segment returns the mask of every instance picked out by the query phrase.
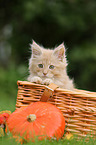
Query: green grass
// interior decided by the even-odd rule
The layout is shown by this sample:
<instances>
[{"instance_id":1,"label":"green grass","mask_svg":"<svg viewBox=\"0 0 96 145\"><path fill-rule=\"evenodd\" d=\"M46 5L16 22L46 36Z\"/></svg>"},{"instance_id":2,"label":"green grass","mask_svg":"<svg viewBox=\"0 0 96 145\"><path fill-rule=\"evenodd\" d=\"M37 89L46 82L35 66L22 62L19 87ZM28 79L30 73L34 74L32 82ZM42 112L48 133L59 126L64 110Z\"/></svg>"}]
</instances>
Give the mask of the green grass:
<instances>
[{"instance_id":1,"label":"green grass","mask_svg":"<svg viewBox=\"0 0 96 145\"><path fill-rule=\"evenodd\" d=\"M17 80L25 80L25 79L27 75L26 67L22 66L21 66L17 68L13 67L11 67L7 70L3 69L4 68L0 68L0 111L7 110L9 110L13 112L15 109L16 100L17 94ZM37 141L33 142L26 143L26 145L96 145L96 140L93 140L91 137L87 143L85 140L87 138L80 140L76 140L78 139L74 138L71 140L62 139L58 141L54 140L45 140L41 141L35 140ZM10 136L5 135L4 137L0 137L0 145L18 145L16 144L20 145L20 143L17 143L12 137L10 140Z\"/></svg>"},{"instance_id":2,"label":"green grass","mask_svg":"<svg viewBox=\"0 0 96 145\"><path fill-rule=\"evenodd\" d=\"M74 138L70 140L64 139L60 139L59 141L55 140L46 140L38 141L40 140L35 140L35 142L32 142L24 143L24 145L96 145L96 140L94 140L91 138L90 137L89 141L84 140L87 138L79 140L78 140L75 138ZM20 145L20 143L16 142L15 139L11 138L9 137L11 136L4 136L6 137L1 137L0 140L0 145Z\"/></svg>"}]
</instances>

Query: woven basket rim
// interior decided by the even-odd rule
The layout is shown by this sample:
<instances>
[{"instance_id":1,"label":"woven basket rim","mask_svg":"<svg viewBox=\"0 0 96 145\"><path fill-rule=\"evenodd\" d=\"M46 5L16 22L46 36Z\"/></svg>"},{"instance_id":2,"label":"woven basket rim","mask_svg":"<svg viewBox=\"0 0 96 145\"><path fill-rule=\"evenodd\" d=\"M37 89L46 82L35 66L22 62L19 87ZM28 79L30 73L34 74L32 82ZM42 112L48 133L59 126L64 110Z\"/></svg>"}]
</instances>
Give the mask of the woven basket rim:
<instances>
[{"instance_id":1,"label":"woven basket rim","mask_svg":"<svg viewBox=\"0 0 96 145\"><path fill-rule=\"evenodd\" d=\"M64 89L60 88L58 88L54 91L59 92L67 93L78 97L83 97L84 98L85 97L92 98L96 100L96 92L89 91L85 90L77 89L76 88L73 90ZM35 86L47 88L46 87L48 88L48 86L43 85L29 82L27 81L22 81L18 80L17 83L17 85L22 85Z\"/></svg>"}]
</instances>

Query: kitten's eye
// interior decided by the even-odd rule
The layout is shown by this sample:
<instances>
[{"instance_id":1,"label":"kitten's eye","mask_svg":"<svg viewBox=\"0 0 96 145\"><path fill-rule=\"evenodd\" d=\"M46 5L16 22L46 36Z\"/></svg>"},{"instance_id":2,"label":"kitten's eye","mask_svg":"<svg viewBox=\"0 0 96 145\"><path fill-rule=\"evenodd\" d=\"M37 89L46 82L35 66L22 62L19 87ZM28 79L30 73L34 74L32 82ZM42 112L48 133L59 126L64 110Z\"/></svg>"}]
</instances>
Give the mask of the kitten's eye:
<instances>
[{"instance_id":1,"label":"kitten's eye","mask_svg":"<svg viewBox=\"0 0 96 145\"><path fill-rule=\"evenodd\" d=\"M40 68L43 68L43 64L38 64L39 69Z\"/></svg>"},{"instance_id":2,"label":"kitten's eye","mask_svg":"<svg viewBox=\"0 0 96 145\"><path fill-rule=\"evenodd\" d=\"M54 69L54 65L50 65L49 68L50 69Z\"/></svg>"}]
</instances>

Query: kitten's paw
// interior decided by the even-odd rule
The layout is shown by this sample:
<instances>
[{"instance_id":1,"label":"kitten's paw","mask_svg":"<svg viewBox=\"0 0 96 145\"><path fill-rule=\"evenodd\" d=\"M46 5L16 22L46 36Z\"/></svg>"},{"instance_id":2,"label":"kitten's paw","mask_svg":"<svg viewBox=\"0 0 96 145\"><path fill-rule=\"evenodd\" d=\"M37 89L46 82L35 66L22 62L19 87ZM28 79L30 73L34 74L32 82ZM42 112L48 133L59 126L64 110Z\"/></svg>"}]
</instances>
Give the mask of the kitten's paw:
<instances>
[{"instance_id":1,"label":"kitten's paw","mask_svg":"<svg viewBox=\"0 0 96 145\"><path fill-rule=\"evenodd\" d=\"M54 82L50 79L46 79L41 83L45 85L50 85L48 84L52 83Z\"/></svg>"},{"instance_id":2,"label":"kitten's paw","mask_svg":"<svg viewBox=\"0 0 96 145\"><path fill-rule=\"evenodd\" d=\"M35 83L40 84L42 83L42 79L39 77L36 76L32 78L31 79L30 81Z\"/></svg>"}]
</instances>

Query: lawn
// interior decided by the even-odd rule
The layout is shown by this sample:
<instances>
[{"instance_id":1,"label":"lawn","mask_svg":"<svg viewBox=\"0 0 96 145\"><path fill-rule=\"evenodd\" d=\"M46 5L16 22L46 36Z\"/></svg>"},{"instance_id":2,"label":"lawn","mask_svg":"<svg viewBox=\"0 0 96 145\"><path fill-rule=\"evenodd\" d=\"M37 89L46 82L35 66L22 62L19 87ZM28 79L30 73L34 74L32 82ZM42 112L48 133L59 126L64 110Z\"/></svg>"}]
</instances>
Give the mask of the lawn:
<instances>
[{"instance_id":1,"label":"lawn","mask_svg":"<svg viewBox=\"0 0 96 145\"><path fill-rule=\"evenodd\" d=\"M64 139L60 139L59 141L53 140L44 140L40 141L36 140L37 141L33 142L24 143L24 145L96 145L96 140L91 139L93 138L88 139L90 140L86 142L85 139L78 140L75 138L74 138L70 140ZM1 137L0 140L0 145L21 145L21 144L16 142L15 139L11 138L10 140L10 136L4 136L6 137Z\"/></svg>"},{"instance_id":2,"label":"lawn","mask_svg":"<svg viewBox=\"0 0 96 145\"><path fill-rule=\"evenodd\" d=\"M0 111L6 110L10 110L12 113L15 109L16 100L17 94L17 89L18 91L17 84L17 80L26 80L27 75L28 73L26 67L22 66L18 67L12 67L6 70L2 68L0 68ZM76 139L76 137L72 137L74 138L70 140L64 139L62 139L58 141L54 140L46 140L40 141L36 140L36 141L32 143L33 142L26 143L26 145L55 145L59 144L57 145L96 145L96 138L94 141L91 137L86 143L86 138L79 140ZM7 135L3 136L5 137L0 137L0 145L16 145L19 144L18 145L21 143L17 143L13 138Z\"/></svg>"}]
</instances>

